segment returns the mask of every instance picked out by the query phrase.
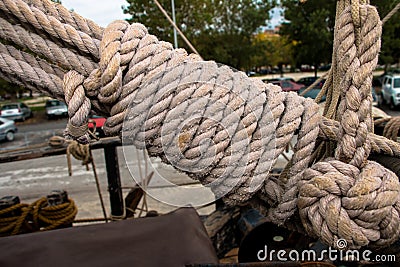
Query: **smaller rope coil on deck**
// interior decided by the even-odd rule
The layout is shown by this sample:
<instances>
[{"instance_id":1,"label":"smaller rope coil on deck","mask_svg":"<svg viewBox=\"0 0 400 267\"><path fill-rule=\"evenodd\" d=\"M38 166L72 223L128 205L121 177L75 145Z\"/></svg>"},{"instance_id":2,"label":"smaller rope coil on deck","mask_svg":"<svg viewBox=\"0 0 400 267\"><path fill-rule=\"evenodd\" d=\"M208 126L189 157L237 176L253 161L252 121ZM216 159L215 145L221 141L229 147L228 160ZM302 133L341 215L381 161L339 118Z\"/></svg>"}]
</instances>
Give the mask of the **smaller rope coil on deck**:
<instances>
[{"instance_id":1,"label":"smaller rope coil on deck","mask_svg":"<svg viewBox=\"0 0 400 267\"><path fill-rule=\"evenodd\" d=\"M11 18L11 22L30 32L28 24L41 34L30 34L29 39L50 37L55 43L36 41L50 46L69 47L88 60L81 64L59 60L51 52L41 53L50 63L35 58L24 52L13 56L13 47L6 45L1 46L0 75L17 82L33 85L60 99L64 97L69 107L69 120L65 133L67 138L86 144L89 140L87 129L88 115L91 110L108 118L103 129L109 135L121 134L139 148L146 148L150 156L158 156L165 162L211 188L217 197L224 195L224 201L230 205L254 204L262 207L269 220L279 225L285 225L302 220L298 228L334 247L338 239L345 239L351 249L366 246L387 246L399 238L399 181L393 173L376 163L367 160L371 151L400 157L400 144L372 134L370 83L380 47L381 24L376 9L364 0L338 1L332 70L322 91L327 91L327 105L323 117L318 112L318 105L294 93L283 92L279 87L248 78L245 74L215 63L203 61L196 55L188 55L183 49L173 49L171 44L156 40L143 25L136 23L130 25L124 21L113 22L105 29L87 26L86 22L70 13L67 17L70 22L62 21L61 9L32 0L0 1L0 12ZM270 176L269 172L279 156L296 135L297 140L291 160L279 178ZM321 140L330 142L332 153L315 163L313 155L316 146ZM32 51L40 50L31 42L22 42L16 37L0 31L0 36L9 41L15 42ZM69 53L60 48L57 53L64 56ZM26 33L19 28L14 28L21 35ZM44 68L51 70L47 75Z\"/></svg>"},{"instance_id":2,"label":"smaller rope coil on deck","mask_svg":"<svg viewBox=\"0 0 400 267\"><path fill-rule=\"evenodd\" d=\"M71 199L64 203L52 206L48 204L47 198L43 197L30 204L19 203L4 209L0 210L0 236L15 235L25 233L40 231L50 230L65 226L72 224L77 213L77 208L73 200Z\"/></svg>"}]
</instances>

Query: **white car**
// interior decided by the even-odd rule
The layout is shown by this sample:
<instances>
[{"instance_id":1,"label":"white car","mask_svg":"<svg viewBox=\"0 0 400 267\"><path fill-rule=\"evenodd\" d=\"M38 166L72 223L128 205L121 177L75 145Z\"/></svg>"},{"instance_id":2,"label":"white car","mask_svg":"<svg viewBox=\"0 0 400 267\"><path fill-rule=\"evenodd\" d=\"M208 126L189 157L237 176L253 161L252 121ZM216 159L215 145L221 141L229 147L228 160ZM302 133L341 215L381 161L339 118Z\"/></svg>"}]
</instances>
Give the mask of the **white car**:
<instances>
[{"instance_id":1,"label":"white car","mask_svg":"<svg viewBox=\"0 0 400 267\"><path fill-rule=\"evenodd\" d=\"M45 105L46 113L47 118L50 119L57 117L64 117L68 116L68 109L67 105L63 102L58 100L53 99L51 100L47 100Z\"/></svg>"},{"instance_id":2,"label":"white car","mask_svg":"<svg viewBox=\"0 0 400 267\"><path fill-rule=\"evenodd\" d=\"M32 118L33 114L31 110L26 104L22 103L7 103L2 106L0 112L0 117L12 120L17 120L24 121L28 118Z\"/></svg>"},{"instance_id":3,"label":"white car","mask_svg":"<svg viewBox=\"0 0 400 267\"><path fill-rule=\"evenodd\" d=\"M0 117L0 140L4 140L10 141L14 140L14 136L17 131L17 129L13 120L11 120L3 118Z\"/></svg>"},{"instance_id":4,"label":"white car","mask_svg":"<svg viewBox=\"0 0 400 267\"><path fill-rule=\"evenodd\" d=\"M399 106L400 106L400 77L399 73L394 75L385 75L383 79L382 88L382 101L387 104L389 104L390 109L394 109Z\"/></svg>"}]
</instances>

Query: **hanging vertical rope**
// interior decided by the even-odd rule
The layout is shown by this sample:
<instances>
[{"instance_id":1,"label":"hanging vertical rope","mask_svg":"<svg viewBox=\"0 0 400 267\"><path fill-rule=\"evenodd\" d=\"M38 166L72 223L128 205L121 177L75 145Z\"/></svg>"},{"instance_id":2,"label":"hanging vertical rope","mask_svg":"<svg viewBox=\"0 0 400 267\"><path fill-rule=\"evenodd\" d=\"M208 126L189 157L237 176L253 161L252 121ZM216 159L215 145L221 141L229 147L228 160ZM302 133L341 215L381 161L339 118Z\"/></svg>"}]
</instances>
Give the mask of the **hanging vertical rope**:
<instances>
[{"instance_id":1,"label":"hanging vertical rope","mask_svg":"<svg viewBox=\"0 0 400 267\"><path fill-rule=\"evenodd\" d=\"M173 49L171 44L161 41L149 34L143 25L136 23L130 25L123 21L112 22L105 30L73 13L51 5L48 0L5 0L0 2L1 24L10 29L10 34L0 30L2 38L40 55L40 60L22 53L12 53L7 45L0 49L0 74L4 77L30 84L56 97L65 99L69 107L69 120L65 133L68 138L84 143L91 141L87 132L88 115L91 110L108 117L104 127L105 133L117 135L123 133L137 147L146 148L151 156L156 156L211 188L217 197L223 196L226 203L236 205L260 200L270 220L281 225L300 218L306 231L333 246L338 239L345 239L351 248L368 245L385 246L395 241L399 235L399 181L395 175L377 163L366 161L371 150L400 157L400 144L372 134L370 85L372 71L376 63L380 43L381 25L377 11L365 1L338 1L332 69L323 88L327 93L327 103L323 118L318 112L318 105L293 93L283 92L279 87L250 79L243 73L215 63L202 61L198 55L188 55L183 49ZM292 160L278 179L268 174L278 157L296 134L297 139ZM331 156L314 164L312 156L318 137L330 141ZM77 55L73 61L64 60L70 54L66 49ZM41 51L43 46L53 47L52 51Z\"/></svg>"}]
</instances>

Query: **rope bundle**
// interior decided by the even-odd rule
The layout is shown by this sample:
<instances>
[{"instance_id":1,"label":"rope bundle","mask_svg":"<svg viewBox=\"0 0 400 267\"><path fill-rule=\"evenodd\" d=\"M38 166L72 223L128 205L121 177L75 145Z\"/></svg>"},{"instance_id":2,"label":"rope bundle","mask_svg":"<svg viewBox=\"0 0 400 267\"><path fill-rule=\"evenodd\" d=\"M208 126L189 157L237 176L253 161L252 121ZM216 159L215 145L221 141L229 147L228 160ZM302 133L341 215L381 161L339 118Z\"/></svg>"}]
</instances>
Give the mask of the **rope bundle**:
<instances>
[{"instance_id":1,"label":"rope bundle","mask_svg":"<svg viewBox=\"0 0 400 267\"><path fill-rule=\"evenodd\" d=\"M0 235L14 235L23 233L56 229L61 226L65 226L72 223L77 213L77 209L73 200L70 199L65 203L53 206L49 206L46 197L44 197L39 199L31 204L23 204L25 203L16 204L10 207L0 210Z\"/></svg>"},{"instance_id":2,"label":"rope bundle","mask_svg":"<svg viewBox=\"0 0 400 267\"><path fill-rule=\"evenodd\" d=\"M400 117L391 117L387 118L383 118L375 120L374 123L377 126L383 126L384 130L383 131L383 136L384 136L389 139L394 141L398 141L398 137L400 129Z\"/></svg>"},{"instance_id":3,"label":"rope bundle","mask_svg":"<svg viewBox=\"0 0 400 267\"><path fill-rule=\"evenodd\" d=\"M323 118L318 112L318 105L295 94L283 92L279 87L250 79L243 74L212 62L204 62L196 55L189 55L182 49L173 49L171 44L159 41L141 24L116 21L103 29L58 5L53 5L47 0L5 0L0 3L1 25L10 30L0 32L1 38L38 54L42 58L36 58L25 52L18 51L8 44L0 46L0 76L14 82L36 88L60 99L64 98L69 107L69 120L66 130L66 137L88 144L87 123L90 110L108 117L103 130L110 135L123 134L123 138L141 148L146 148L150 155L158 157L211 188L217 197L224 196L224 200L231 205L241 204L248 201L261 204L271 221L281 225L300 218L305 231L334 247L337 239L345 238L351 248L368 245L385 246L399 238L399 182L395 175L378 164L367 160L371 151L400 157L400 146L395 142L372 134L370 83L380 47L381 24L376 9L363 1L338 1L332 70L323 90L327 92L327 105ZM282 152L296 134L297 138L293 156L286 169L279 178L270 177L269 172ZM316 144L321 140L335 141L334 153L313 165ZM66 61L70 54L75 54L77 59Z\"/></svg>"},{"instance_id":4,"label":"rope bundle","mask_svg":"<svg viewBox=\"0 0 400 267\"><path fill-rule=\"evenodd\" d=\"M334 57L332 70L333 76L333 85L340 94L336 117L339 122L339 138L333 158L328 158L315 164L304 173L304 181L300 188L300 195L298 204L303 224L309 233L317 236L327 243L333 245L341 238L347 240L350 247L359 247L368 245L385 246L397 240L399 235L400 213L399 198L400 184L395 174L377 163L367 161L371 148L370 141L367 137L372 128L371 107L372 97L370 91L372 79L372 71L376 65L380 48L381 23L376 8L352 0L352 5L344 8L338 17L335 29Z\"/></svg>"}]
</instances>

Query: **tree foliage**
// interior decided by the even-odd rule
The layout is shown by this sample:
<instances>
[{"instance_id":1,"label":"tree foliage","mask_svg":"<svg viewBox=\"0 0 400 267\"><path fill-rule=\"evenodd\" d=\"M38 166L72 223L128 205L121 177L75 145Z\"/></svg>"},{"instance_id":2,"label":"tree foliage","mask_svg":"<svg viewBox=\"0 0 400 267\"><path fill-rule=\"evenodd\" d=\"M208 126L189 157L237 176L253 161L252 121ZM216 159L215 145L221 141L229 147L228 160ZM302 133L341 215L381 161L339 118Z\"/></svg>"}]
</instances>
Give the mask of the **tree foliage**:
<instances>
[{"instance_id":1,"label":"tree foliage","mask_svg":"<svg viewBox=\"0 0 400 267\"><path fill-rule=\"evenodd\" d=\"M380 64L388 65L396 63L400 63L400 12L396 12L383 26L382 33L382 41L381 52L379 58ZM376 6L382 20L400 1L400 0L392 1L394 0L372 0L371 3Z\"/></svg>"},{"instance_id":2,"label":"tree foliage","mask_svg":"<svg viewBox=\"0 0 400 267\"><path fill-rule=\"evenodd\" d=\"M336 1L324 0L308 0L304 2L293 0L282 0L282 6L284 9L284 15L286 22L282 25L281 34L287 37L291 41L295 43L294 49L295 59L298 65L303 64L311 65L317 67L322 63L326 63L331 61L335 15L335 8Z\"/></svg>"},{"instance_id":3,"label":"tree foliage","mask_svg":"<svg viewBox=\"0 0 400 267\"><path fill-rule=\"evenodd\" d=\"M284 16L287 22L282 25L281 34L285 35L289 40L293 41L297 44L294 48L295 59L298 65L303 64L307 64L317 66L321 63L326 63L331 61L334 28L336 8L336 1L322 0L309 0L305 1L291 0L282 0L281 2L284 9ZM382 44L379 60L381 64L391 64L400 62L400 14L398 11L391 19L383 25ZM376 6L381 17L382 18L400 2L400 0L372 0L371 4Z\"/></svg>"},{"instance_id":4,"label":"tree foliage","mask_svg":"<svg viewBox=\"0 0 400 267\"><path fill-rule=\"evenodd\" d=\"M254 36L253 41L253 46L255 51L252 56L252 62L256 68L280 66L280 65L285 64L294 65L293 48L295 44L289 41L285 36L281 36L277 34L272 34L264 32L260 32Z\"/></svg>"},{"instance_id":5,"label":"tree foliage","mask_svg":"<svg viewBox=\"0 0 400 267\"><path fill-rule=\"evenodd\" d=\"M255 1L253 0L233 0L229 1L215 0L200 0L196 1L186 0L175 0L176 21L178 26L186 36L193 44L205 60L212 59L239 69L249 68L252 64L250 59L253 52L252 41L252 36L260 26L265 25L269 17L268 11L274 6L274 0ZM150 33L156 35L159 39L171 42L173 41L173 28L162 14L153 1L141 0L125 0L129 3L124 9L124 13L131 15L130 22L139 22L144 24L148 28ZM171 0L159 0L160 4L164 7L171 17ZM188 49L185 43L179 38L179 46Z\"/></svg>"}]
</instances>

